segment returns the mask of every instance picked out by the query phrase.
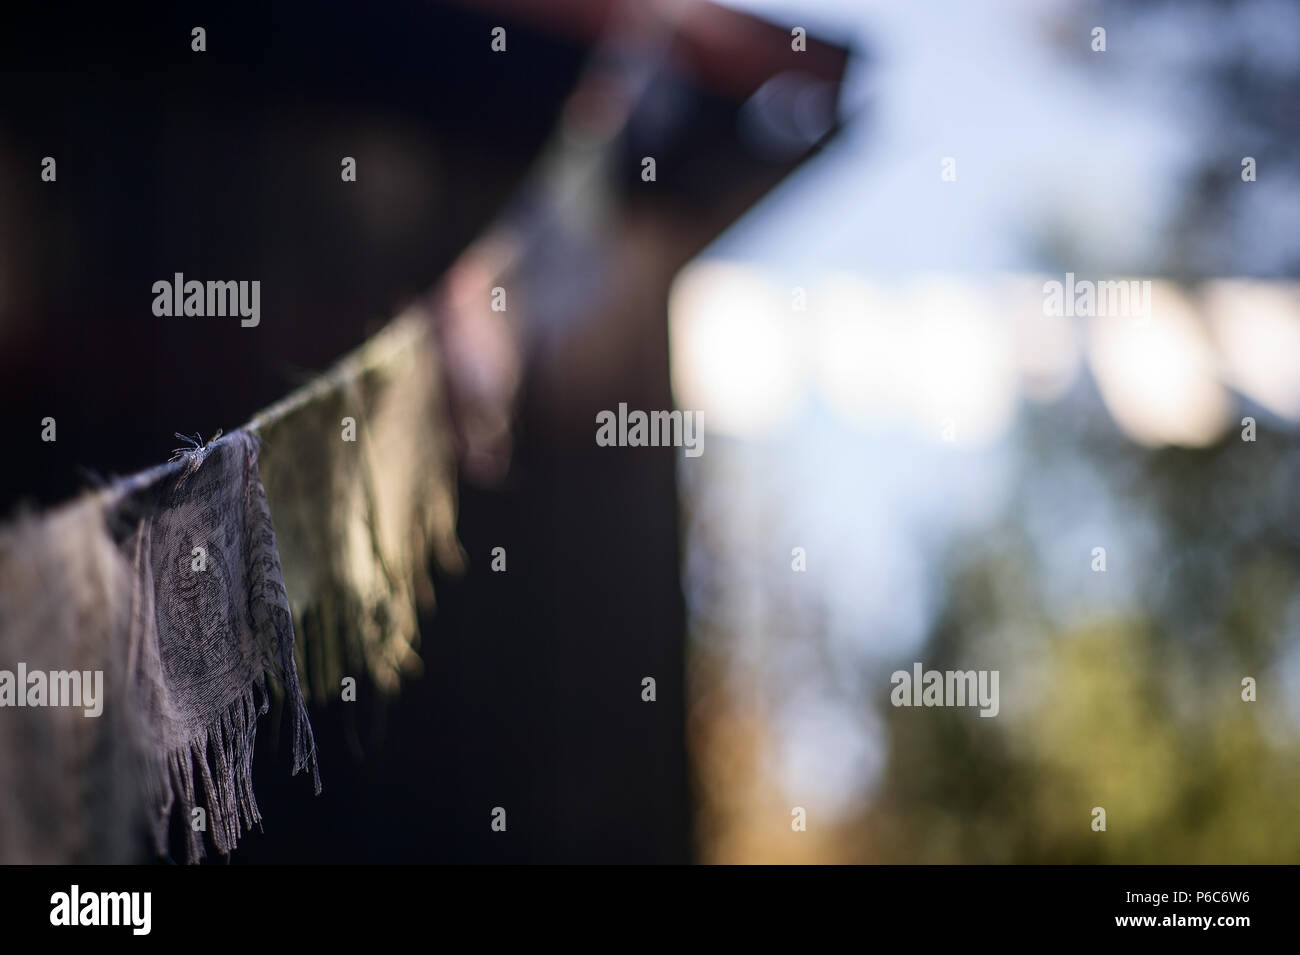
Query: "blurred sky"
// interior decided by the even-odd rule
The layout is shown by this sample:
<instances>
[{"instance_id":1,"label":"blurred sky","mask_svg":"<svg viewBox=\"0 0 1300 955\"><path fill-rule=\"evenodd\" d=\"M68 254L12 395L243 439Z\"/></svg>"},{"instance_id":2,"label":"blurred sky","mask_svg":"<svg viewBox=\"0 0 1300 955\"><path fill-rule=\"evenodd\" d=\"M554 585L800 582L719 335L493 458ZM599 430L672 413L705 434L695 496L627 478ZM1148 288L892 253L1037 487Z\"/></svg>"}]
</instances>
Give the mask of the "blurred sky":
<instances>
[{"instance_id":1,"label":"blurred sky","mask_svg":"<svg viewBox=\"0 0 1300 955\"><path fill-rule=\"evenodd\" d=\"M1174 265L1166 245L1205 148L1223 136L1212 91L1186 83L1198 63L1250 43L1257 69L1295 75L1300 5L1272 0L1242 3L1228 21L1156 11L1107 18L1093 5L1055 0L902 3L865 0L729 0L727 4L849 44L868 54L850 70L843 107L850 124L837 139L720 238L701 258L742 266L738 271L687 271L672 309L676 397L685 408L720 403L706 415L708 454L679 468L692 527L683 580L696 627L723 620L736 641L734 669L764 697L776 736L767 767L793 801L815 799L828 811L846 811L878 782L884 739L860 687L836 677L866 662L887 671L916 659L942 605L942 563L959 540L974 539L1011 512L1033 542L1050 612L1063 617L1143 606L1140 576L1129 571L1162 559L1160 533L1138 503L1116 495L1102 463L1068 444L1123 403L1114 393L1104 408L1084 357L1111 354L1105 335L1071 321L1049 348L1034 341L1029 358L1059 353L1062 372L1054 394L1079 412L1061 416L1062 455L1039 458L1016 418L1029 387L1023 336L1041 333L1041 279L1064 273L1161 277ZM1202 368L1207 351L1190 302L1173 286L1157 290L1158 326L1137 356L1136 401L1170 401L1174 424L1203 410L1215 437L1229 425L1227 390ZM1275 275L1297 251L1300 186L1283 176L1262 174L1247 194L1247 220L1225 223L1212 275ZM972 379L949 396L979 427L978 440L946 443L938 438L942 410L925 399L963 374ZM1088 572L1091 548L1106 545L1112 570L1103 580ZM995 284L1002 273L1037 274L1014 298ZM794 285L808 288L808 312L790 316L787 301ZM807 548L809 574L790 575L790 548ZM1092 53L1090 30L1105 25L1109 52ZM854 327L892 312L875 339ZM941 158L957 159L957 182L940 181ZM1299 650L1287 657L1288 680L1300 690ZM1297 328L1293 309L1275 324L1283 340ZM897 394L859 394L894 375ZM793 607L804 612L794 621L773 618ZM705 524L727 528L719 545ZM875 402L878 415L856 413Z\"/></svg>"},{"instance_id":2,"label":"blurred sky","mask_svg":"<svg viewBox=\"0 0 1300 955\"><path fill-rule=\"evenodd\" d=\"M844 112L864 118L718 241L711 253L798 268L822 266L874 271L905 268L1055 270L1061 253L1077 271L1159 272L1165 264L1159 241L1203 149L1224 135L1213 97L1189 80L1198 66L1249 48L1254 70L1294 77L1300 6L1290 0L1244 0L1219 16L1204 16L1187 4L1155 4L1147 11L1105 16L1095 4L1058 0L995 0L974 4L951 0L907 4L872 0L723 0L777 22L808 26L870 53L847 77ZM1250 217L1223 237L1221 274L1270 274L1300 247L1294 223L1300 216L1300 185L1261 159L1265 171L1250 193ZM957 158L957 183L939 183L939 162L946 155ZM1091 52L1091 28L1107 27L1108 52ZM1043 249L1043 235L1065 236L1069 248Z\"/></svg>"}]
</instances>

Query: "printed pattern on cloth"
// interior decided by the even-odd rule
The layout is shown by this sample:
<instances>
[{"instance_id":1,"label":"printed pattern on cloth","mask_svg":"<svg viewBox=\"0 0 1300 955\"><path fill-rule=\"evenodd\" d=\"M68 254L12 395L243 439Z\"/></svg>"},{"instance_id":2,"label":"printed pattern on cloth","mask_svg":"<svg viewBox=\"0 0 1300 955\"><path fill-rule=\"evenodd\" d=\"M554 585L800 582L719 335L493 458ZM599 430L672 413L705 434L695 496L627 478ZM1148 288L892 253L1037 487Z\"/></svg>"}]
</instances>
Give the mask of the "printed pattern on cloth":
<instances>
[{"instance_id":1,"label":"printed pattern on cloth","mask_svg":"<svg viewBox=\"0 0 1300 955\"><path fill-rule=\"evenodd\" d=\"M177 462L145 474L119 501L117 521L136 526L123 545L135 573L128 673L132 695L142 713L152 770L148 777L154 838L160 852L166 852L169 819L177 802L187 822L189 858L204 856L203 836L188 825L191 811L202 801L213 843L223 855L233 849L243 831L261 822L251 778L257 719L269 709L267 675L281 683L292 735L292 773L310 768L317 793L320 789L314 740L300 689L293 652L294 635L269 513L257 470L257 438L240 430L202 447L181 453Z\"/></svg>"}]
</instances>

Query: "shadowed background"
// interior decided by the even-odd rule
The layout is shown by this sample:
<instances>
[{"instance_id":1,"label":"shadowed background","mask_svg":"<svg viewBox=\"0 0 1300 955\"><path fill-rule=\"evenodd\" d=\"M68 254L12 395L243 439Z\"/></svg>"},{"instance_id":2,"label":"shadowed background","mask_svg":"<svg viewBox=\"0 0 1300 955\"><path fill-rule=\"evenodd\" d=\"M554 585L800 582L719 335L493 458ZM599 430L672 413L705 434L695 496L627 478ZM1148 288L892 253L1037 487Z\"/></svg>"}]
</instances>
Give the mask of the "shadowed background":
<instances>
[{"instance_id":1,"label":"shadowed background","mask_svg":"<svg viewBox=\"0 0 1300 955\"><path fill-rule=\"evenodd\" d=\"M382 702L363 684L359 703L312 709L325 794L289 777L273 721L263 723L254 780L267 831L245 838L233 861L686 861L692 858L685 737L685 624L679 577L678 514L672 449L595 449L590 433L596 410L623 402L670 407L666 306L669 282L683 264L808 153L808 141L769 155L741 136L741 105L789 60L787 31L702 5L665 48L649 43L646 92L609 151L595 241L571 250L519 193L619 5L576 1L547 9L507 2L486 4L396 3L377 10L346 4L150 5L112 13L75 7L7 11L0 34L3 92L0 132L0 440L15 451L0 477L0 499L7 511L62 502L95 477L128 473L167 458L177 431L209 435L239 423L345 353L432 285L498 218L541 229L510 295L529 325L510 473L492 487L463 486L459 532L471 562L464 578L437 580L438 610L422 622L425 674ZM243 330L236 319L160 319L151 314L152 284L177 272L198 280L261 280L261 325ZM843 68L844 51L812 43L813 56L832 83ZM664 171L640 199L640 156L653 150ZM488 572L492 547L508 550L508 573ZM508 53L491 52L491 28L507 27ZM488 829L494 806L507 808L508 833ZM340 182L341 157L356 157L357 182ZM40 159L57 158L57 182L40 182ZM657 677L657 703L641 702L641 679ZM40 420L57 420L57 442L39 442ZM205 27L207 52L191 52L191 27Z\"/></svg>"}]
</instances>

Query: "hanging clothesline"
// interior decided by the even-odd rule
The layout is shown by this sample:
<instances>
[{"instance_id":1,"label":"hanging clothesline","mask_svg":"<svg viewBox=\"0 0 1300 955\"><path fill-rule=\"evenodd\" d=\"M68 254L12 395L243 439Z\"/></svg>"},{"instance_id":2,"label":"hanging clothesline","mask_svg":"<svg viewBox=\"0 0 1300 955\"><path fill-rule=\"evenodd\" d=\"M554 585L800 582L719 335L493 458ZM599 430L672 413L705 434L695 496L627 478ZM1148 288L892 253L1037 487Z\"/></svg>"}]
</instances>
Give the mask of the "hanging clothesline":
<instances>
[{"instance_id":1,"label":"hanging clothesline","mask_svg":"<svg viewBox=\"0 0 1300 955\"><path fill-rule=\"evenodd\" d=\"M129 862L139 849L135 834L147 828L159 853L166 855L173 813L185 821L188 860L198 860L209 842L224 854L261 818L250 784L257 719L269 708L268 675L281 688L292 735L292 771L310 770L319 793L315 745L303 698L334 699L343 677L367 675L382 692L394 692L402 677L419 671L417 612L433 600L426 564L431 553L444 569L459 570L463 557L455 535L455 468L436 345L428 313L413 307L330 370L256 415L242 428L177 453L173 460L92 490L44 515L25 516L0 532L0 718L0 862ZM23 673L54 674L59 690L73 685L70 674L101 674L102 712L92 718L46 686L15 686L20 663Z\"/></svg>"}]
</instances>

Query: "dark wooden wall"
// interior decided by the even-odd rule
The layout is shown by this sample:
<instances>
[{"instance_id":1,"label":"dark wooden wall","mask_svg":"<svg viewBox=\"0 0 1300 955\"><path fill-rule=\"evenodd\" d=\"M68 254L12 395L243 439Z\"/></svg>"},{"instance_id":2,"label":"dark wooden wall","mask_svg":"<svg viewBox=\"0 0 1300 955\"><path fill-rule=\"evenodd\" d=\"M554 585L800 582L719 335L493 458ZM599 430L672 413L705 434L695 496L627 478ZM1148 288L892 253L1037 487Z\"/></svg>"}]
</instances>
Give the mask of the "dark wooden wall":
<instances>
[{"instance_id":1,"label":"dark wooden wall","mask_svg":"<svg viewBox=\"0 0 1300 955\"><path fill-rule=\"evenodd\" d=\"M0 374L1 508L57 503L84 486L87 473L129 473L167 458L176 433L232 428L349 349L431 284L506 205L545 142L585 62L589 35L548 33L534 12L511 21L512 3L489 8L405 0L394 4L310 3L9 8L0 27ZM598 861L675 862L692 858L684 720L685 614L681 593L673 450L595 448L594 413L625 400L644 408L671 408L664 303L673 272L795 164L749 159L736 133L737 90L670 79L681 113L670 143L636 123L621 146L634 178L641 149L653 148L671 170L653 197L612 190L619 203L603 295L578 303L567 333L528 353L513 468L502 488L463 487L460 533L472 561L464 578L438 581L439 609L423 623L425 672L388 705L362 701L313 711L325 793L314 799L304 778L291 779L270 721L262 727L255 776L266 832L245 838L234 862ZM155 318L150 285L179 271L200 279L261 279L262 325L242 330L236 320ZM509 25L509 56L490 54L489 28ZM357 157L359 182L339 182L343 155ZM490 550L507 547L508 573L489 572ZM40 158L57 157L58 182L40 182ZM206 27L208 52L191 53L189 29ZM58 442L41 443L39 421L56 417ZM507 808L507 833L488 828L493 806ZM657 678L658 702L641 702L642 677ZM685 46L683 61L710 59Z\"/></svg>"}]
</instances>

